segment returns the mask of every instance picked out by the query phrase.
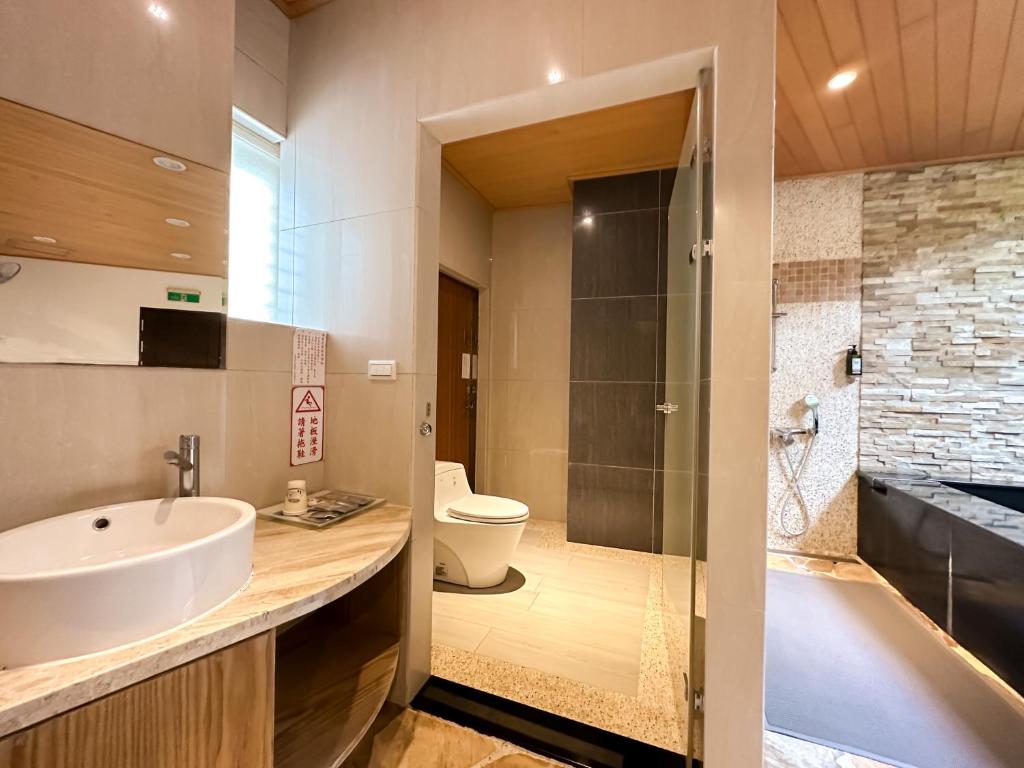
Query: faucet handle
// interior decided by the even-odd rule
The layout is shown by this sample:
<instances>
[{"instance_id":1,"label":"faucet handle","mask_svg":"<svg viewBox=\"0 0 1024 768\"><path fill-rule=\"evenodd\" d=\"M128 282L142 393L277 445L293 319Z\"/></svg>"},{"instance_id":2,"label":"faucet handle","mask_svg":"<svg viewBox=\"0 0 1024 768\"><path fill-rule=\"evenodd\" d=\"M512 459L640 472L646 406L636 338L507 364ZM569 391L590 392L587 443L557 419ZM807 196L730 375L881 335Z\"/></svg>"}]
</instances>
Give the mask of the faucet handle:
<instances>
[{"instance_id":1,"label":"faucet handle","mask_svg":"<svg viewBox=\"0 0 1024 768\"><path fill-rule=\"evenodd\" d=\"M177 452L169 450L163 454L164 461L169 465L174 465L185 471L192 469L192 464Z\"/></svg>"}]
</instances>

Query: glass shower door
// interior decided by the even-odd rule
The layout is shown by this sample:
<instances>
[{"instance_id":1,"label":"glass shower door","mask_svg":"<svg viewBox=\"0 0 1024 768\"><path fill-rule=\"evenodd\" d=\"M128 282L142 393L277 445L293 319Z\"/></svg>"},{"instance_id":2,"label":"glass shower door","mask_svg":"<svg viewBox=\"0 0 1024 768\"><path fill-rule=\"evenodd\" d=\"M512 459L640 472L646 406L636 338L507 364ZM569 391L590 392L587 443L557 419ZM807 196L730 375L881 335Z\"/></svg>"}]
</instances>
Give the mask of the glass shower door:
<instances>
[{"instance_id":1,"label":"glass shower door","mask_svg":"<svg viewBox=\"0 0 1024 768\"><path fill-rule=\"evenodd\" d=\"M678 711L687 713L683 734L688 765L702 753L704 579L706 555L707 441L708 362L706 341L710 333L710 152L707 86L709 72L704 71L694 97L680 159L668 205L660 290L661 361L656 406L658 414L656 502L661 521L664 619L672 683Z\"/></svg>"}]
</instances>

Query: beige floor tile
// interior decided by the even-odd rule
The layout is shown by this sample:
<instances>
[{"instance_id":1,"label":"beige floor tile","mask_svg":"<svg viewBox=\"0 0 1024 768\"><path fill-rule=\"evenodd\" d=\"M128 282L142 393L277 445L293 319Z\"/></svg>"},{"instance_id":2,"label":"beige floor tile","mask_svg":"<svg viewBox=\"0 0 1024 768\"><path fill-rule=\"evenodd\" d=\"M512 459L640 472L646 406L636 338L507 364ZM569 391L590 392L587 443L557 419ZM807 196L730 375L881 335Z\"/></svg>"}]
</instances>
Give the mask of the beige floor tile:
<instances>
[{"instance_id":1,"label":"beige floor tile","mask_svg":"<svg viewBox=\"0 0 1024 768\"><path fill-rule=\"evenodd\" d=\"M569 575L567 576L546 576L539 587L541 592L555 591L576 594L636 606L643 608L646 604L648 595L648 585L644 585L624 583L601 582L591 579Z\"/></svg>"},{"instance_id":2,"label":"beige floor tile","mask_svg":"<svg viewBox=\"0 0 1024 768\"><path fill-rule=\"evenodd\" d=\"M432 641L467 651L475 651L489 630L489 626L474 623L446 615L440 612L434 612L432 626Z\"/></svg>"},{"instance_id":3,"label":"beige floor tile","mask_svg":"<svg viewBox=\"0 0 1024 768\"><path fill-rule=\"evenodd\" d=\"M650 566L643 564L610 560L603 558L574 554L570 559L568 576L579 579L591 579L597 583L626 584L647 588L650 574Z\"/></svg>"},{"instance_id":4,"label":"beige floor tile","mask_svg":"<svg viewBox=\"0 0 1024 768\"><path fill-rule=\"evenodd\" d=\"M493 628L474 652L478 654L533 668L554 675L564 677L598 687L632 696L636 695L639 676L639 666L637 660L630 656L573 642L562 641L551 637L523 635Z\"/></svg>"},{"instance_id":5,"label":"beige floor tile","mask_svg":"<svg viewBox=\"0 0 1024 768\"><path fill-rule=\"evenodd\" d=\"M594 619L600 622L614 621L635 623L637 630L641 631L645 613L644 607L636 604L612 600L559 590L552 587L543 589L539 593L530 608L531 612L557 616L580 616Z\"/></svg>"},{"instance_id":6,"label":"beige floor tile","mask_svg":"<svg viewBox=\"0 0 1024 768\"><path fill-rule=\"evenodd\" d=\"M531 606L539 592L528 590L524 587L514 592L502 594L468 594L434 591L433 596L434 606L452 606L460 608L470 608L478 606L484 609L497 606L504 608L526 610Z\"/></svg>"},{"instance_id":7,"label":"beige floor tile","mask_svg":"<svg viewBox=\"0 0 1024 768\"><path fill-rule=\"evenodd\" d=\"M607 650L633 658L638 668L643 632L643 613L639 612L627 620L623 620L623 614L609 611L585 611L578 604L561 611L556 609L534 612L532 607L524 609L496 603L444 601L434 606L434 615L443 619L451 619L538 638L548 638L566 643ZM547 596L542 593L537 596L538 600ZM552 605L548 600L546 606Z\"/></svg>"}]
</instances>

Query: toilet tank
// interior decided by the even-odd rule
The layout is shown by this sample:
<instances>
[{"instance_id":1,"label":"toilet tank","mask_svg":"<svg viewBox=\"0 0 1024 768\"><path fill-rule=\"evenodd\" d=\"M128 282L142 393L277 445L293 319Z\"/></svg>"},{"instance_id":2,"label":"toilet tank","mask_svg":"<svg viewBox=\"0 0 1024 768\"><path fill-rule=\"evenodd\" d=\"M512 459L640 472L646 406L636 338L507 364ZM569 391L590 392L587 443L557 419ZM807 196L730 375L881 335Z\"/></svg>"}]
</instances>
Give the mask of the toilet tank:
<instances>
[{"instance_id":1,"label":"toilet tank","mask_svg":"<svg viewBox=\"0 0 1024 768\"><path fill-rule=\"evenodd\" d=\"M435 511L447 508L455 501L472 493L469 486L464 466L455 462L435 461Z\"/></svg>"}]
</instances>

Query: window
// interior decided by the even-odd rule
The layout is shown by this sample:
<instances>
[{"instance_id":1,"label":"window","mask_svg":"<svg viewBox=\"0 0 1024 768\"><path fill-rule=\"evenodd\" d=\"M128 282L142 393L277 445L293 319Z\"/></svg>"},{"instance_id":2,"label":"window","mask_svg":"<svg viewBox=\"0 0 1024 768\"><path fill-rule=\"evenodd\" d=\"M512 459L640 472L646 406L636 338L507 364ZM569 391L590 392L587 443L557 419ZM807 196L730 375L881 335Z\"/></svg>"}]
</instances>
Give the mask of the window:
<instances>
[{"instance_id":1,"label":"window","mask_svg":"<svg viewBox=\"0 0 1024 768\"><path fill-rule=\"evenodd\" d=\"M228 314L232 317L269 322L292 323L291 270L290 258L285 269L280 257L278 219L280 175L280 145L266 138L237 119L246 117L235 110L236 120L233 126L230 184L229 256L228 269Z\"/></svg>"}]
</instances>

